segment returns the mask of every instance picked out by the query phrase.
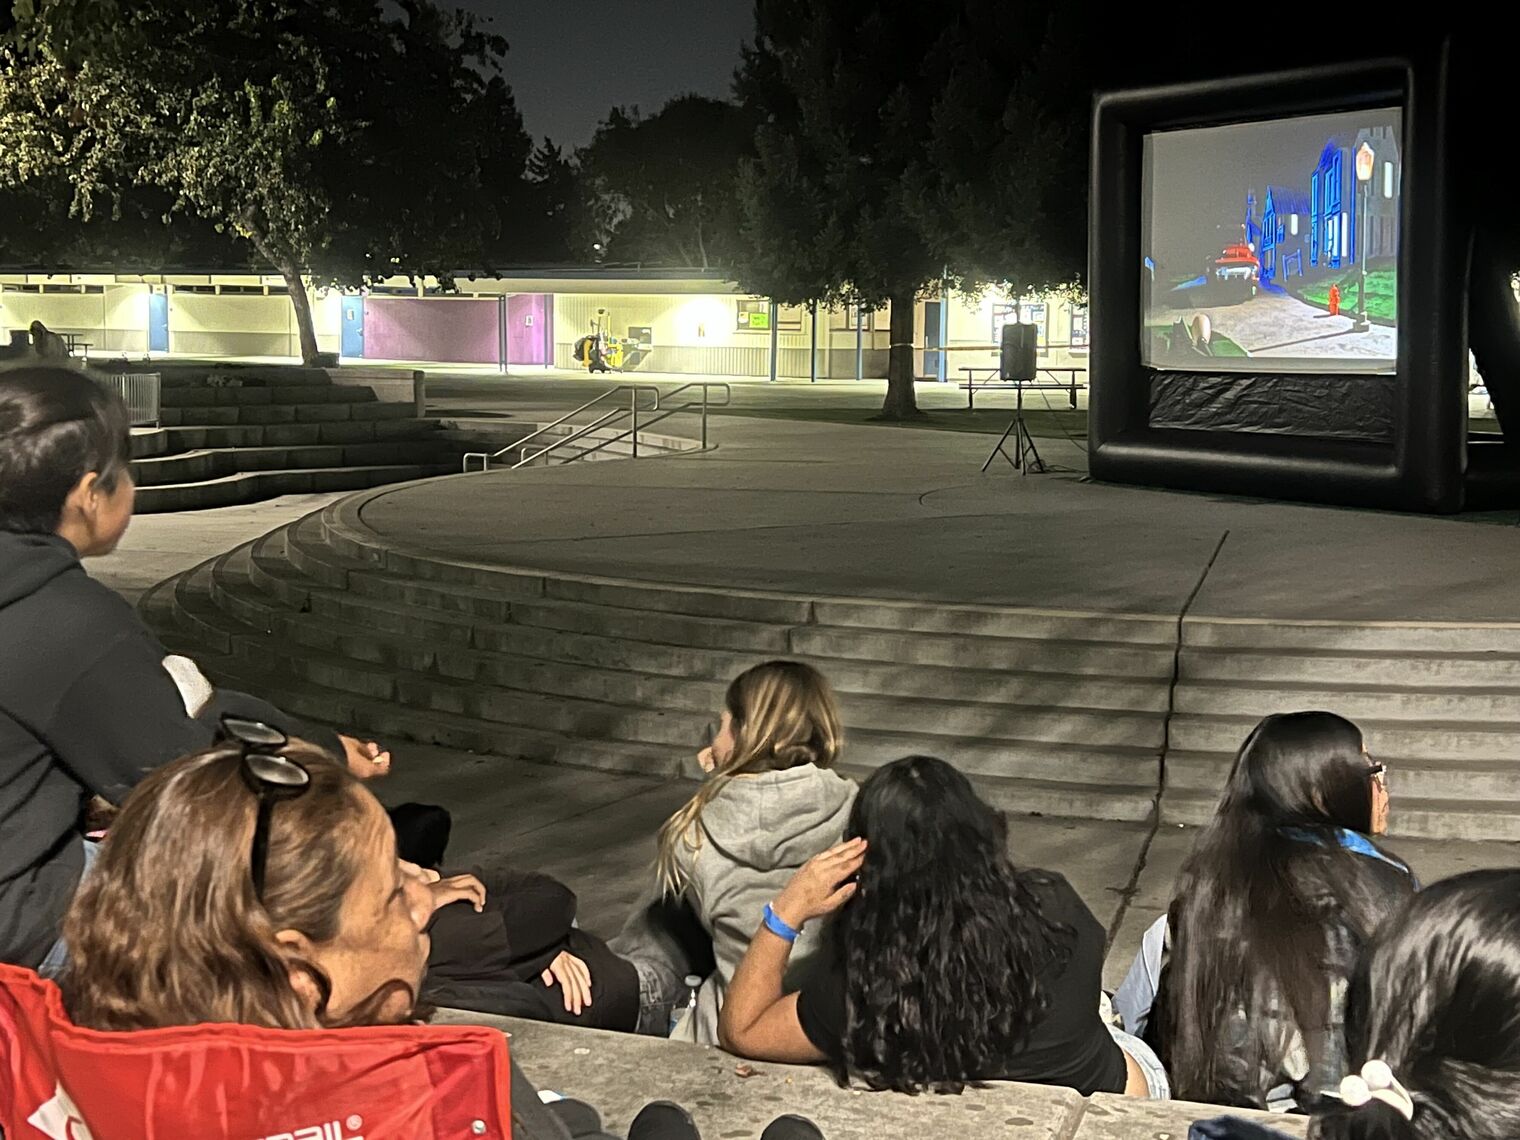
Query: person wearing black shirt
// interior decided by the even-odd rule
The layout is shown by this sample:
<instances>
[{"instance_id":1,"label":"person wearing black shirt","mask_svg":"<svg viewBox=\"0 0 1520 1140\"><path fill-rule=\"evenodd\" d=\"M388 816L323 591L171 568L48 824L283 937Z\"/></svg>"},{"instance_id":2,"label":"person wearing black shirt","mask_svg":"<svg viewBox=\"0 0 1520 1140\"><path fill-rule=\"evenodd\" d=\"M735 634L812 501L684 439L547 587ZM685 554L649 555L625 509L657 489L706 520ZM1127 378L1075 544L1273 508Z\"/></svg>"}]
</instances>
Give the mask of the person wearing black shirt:
<instances>
[{"instance_id":1,"label":"person wearing black shirt","mask_svg":"<svg viewBox=\"0 0 1520 1140\"><path fill-rule=\"evenodd\" d=\"M879 1090L956 1092L974 1081L1015 1080L1072 1087L1085 1094L1101 1091L1147 1095L1147 1068L1123 1049L1099 1016L1104 931L1063 876L1014 868L1006 854L1006 819L978 797L965 777L944 760L914 755L883 767L863 785L853 810L847 840L804 866L768 908L730 990L719 1025L724 1048L755 1059L794 1063L827 1062L844 1084L854 1077ZM801 925L834 914L818 964L798 993L783 993L782 978L792 941Z\"/></svg>"}]
</instances>

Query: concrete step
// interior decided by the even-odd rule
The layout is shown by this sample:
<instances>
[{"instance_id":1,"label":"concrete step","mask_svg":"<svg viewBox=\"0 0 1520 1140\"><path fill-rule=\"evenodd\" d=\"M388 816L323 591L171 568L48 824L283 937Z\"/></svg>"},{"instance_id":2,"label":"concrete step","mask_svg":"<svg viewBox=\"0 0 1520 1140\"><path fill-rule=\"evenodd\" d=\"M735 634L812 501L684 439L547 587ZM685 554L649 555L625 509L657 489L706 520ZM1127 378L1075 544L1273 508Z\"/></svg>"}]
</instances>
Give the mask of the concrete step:
<instances>
[{"instance_id":1,"label":"concrete step","mask_svg":"<svg viewBox=\"0 0 1520 1140\"><path fill-rule=\"evenodd\" d=\"M1298 650L1201 649L1187 648L1181 655L1180 677L1184 684L1229 681L1320 683L1385 687L1457 686L1520 687L1520 655L1490 651L1469 652L1358 652Z\"/></svg>"},{"instance_id":2,"label":"concrete step","mask_svg":"<svg viewBox=\"0 0 1520 1140\"><path fill-rule=\"evenodd\" d=\"M1054 642L1031 638L986 637L970 635L942 635L821 626L796 629L793 639L794 651L815 657L890 661L905 665L929 665L1042 672L1070 675L1095 674L1170 682L1173 652L1164 648L1092 641Z\"/></svg>"},{"instance_id":3,"label":"concrete step","mask_svg":"<svg viewBox=\"0 0 1520 1140\"><path fill-rule=\"evenodd\" d=\"M400 403L325 403L299 404L278 404L263 405L235 404L198 407L165 407L162 411L161 423L165 427L297 424L315 424L349 422L379 422L415 419L413 405Z\"/></svg>"},{"instance_id":4,"label":"concrete step","mask_svg":"<svg viewBox=\"0 0 1520 1140\"><path fill-rule=\"evenodd\" d=\"M1479 800L1406 797L1395 792L1390 819L1390 835L1396 852L1398 838L1520 841L1520 800L1485 802ZM1168 788L1162 799L1162 822L1167 825L1202 825L1213 819L1217 806L1217 795L1199 791Z\"/></svg>"},{"instance_id":5,"label":"concrete step","mask_svg":"<svg viewBox=\"0 0 1520 1140\"><path fill-rule=\"evenodd\" d=\"M332 385L332 379L324 369L284 366L183 366L170 361L155 361L151 369L160 373L162 388L202 388L215 386L223 387L233 383L243 387L277 386L286 387L327 387Z\"/></svg>"},{"instance_id":6,"label":"concrete step","mask_svg":"<svg viewBox=\"0 0 1520 1140\"><path fill-rule=\"evenodd\" d=\"M443 467L456 458L451 447L423 439L373 443L314 445L286 447L261 446L199 449L172 455L136 461L133 465L134 478L140 487L179 483L200 482L241 472L325 469L362 466L406 464Z\"/></svg>"},{"instance_id":7,"label":"concrete step","mask_svg":"<svg viewBox=\"0 0 1520 1140\"><path fill-rule=\"evenodd\" d=\"M1355 721L1484 722L1512 723L1520 706L1520 685L1477 688L1433 685L1420 687L1317 683L1297 684L1282 682L1268 685L1244 681L1210 681L1178 684L1175 706L1179 712L1260 718L1274 712L1298 709L1328 709Z\"/></svg>"},{"instance_id":8,"label":"concrete step","mask_svg":"<svg viewBox=\"0 0 1520 1140\"><path fill-rule=\"evenodd\" d=\"M1405 653L1453 653L1470 654L1484 652L1520 654L1520 623L1502 624L1423 623L1369 622L1365 623L1230 621L1200 617L1184 621L1183 638L1184 647L1265 650L1308 650L1314 653L1344 652Z\"/></svg>"},{"instance_id":9,"label":"concrete step","mask_svg":"<svg viewBox=\"0 0 1520 1140\"><path fill-rule=\"evenodd\" d=\"M1452 759L1423 761L1411 759L1388 762L1390 786L1396 804L1407 798L1467 799L1479 802L1520 801L1520 768L1513 760L1484 760ZM1168 790L1193 791L1216 795L1222 790L1234 756L1178 751L1167 753L1166 774Z\"/></svg>"},{"instance_id":10,"label":"concrete step","mask_svg":"<svg viewBox=\"0 0 1520 1140\"><path fill-rule=\"evenodd\" d=\"M139 489L135 508L138 513L152 513L211 508L252 502L281 495L330 491L358 490L386 484L404 482L450 472L450 468L431 465L400 464L396 465L364 465L312 470L281 470L237 473L197 482L148 486Z\"/></svg>"},{"instance_id":11,"label":"concrete step","mask_svg":"<svg viewBox=\"0 0 1520 1140\"><path fill-rule=\"evenodd\" d=\"M1452 759L1514 762L1520 779L1520 723L1498 724L1487 722L1463 722L1421 723L1369 720L1358 722L1366 735L1367 748L1374 756L1391 761ZM1253 716L1182 714L1172 719L1170 730L1171 747L1180 751L1234 755L1259 717Z\"/></svg>"},{"instance_id":12,"label":"concrete step","mask_svg":"<svg viewBox=\"0 0 1520 1140\"><path fill-rule=\"evenodd\" d=\"M253 385L209 387L179 386L163 388L161 394L161 407L183 409L231 406L265 406L274 405L299 406L342 403L347 404L372 403L376 401L375 393L368 388L308 384L276 386Z\"/></svg>"}]
</instances>

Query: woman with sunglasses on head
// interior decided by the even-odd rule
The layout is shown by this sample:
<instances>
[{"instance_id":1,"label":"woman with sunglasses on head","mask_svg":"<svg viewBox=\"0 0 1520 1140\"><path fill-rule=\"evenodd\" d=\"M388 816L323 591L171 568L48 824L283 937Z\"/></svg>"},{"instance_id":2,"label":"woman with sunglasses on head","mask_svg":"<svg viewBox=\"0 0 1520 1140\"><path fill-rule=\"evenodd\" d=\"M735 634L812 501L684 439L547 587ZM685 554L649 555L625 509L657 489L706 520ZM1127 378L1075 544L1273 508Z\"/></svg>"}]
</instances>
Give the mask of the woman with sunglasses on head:
<instances>
[{"instance_id":1,"label":"woman with sunglasses on head","mask_svg":"<svg viewBox=\"0 0 1520 1140\"><path fill-rule=\"evenodd\" d=\"M64 922L71 958L61 983L66 1007L75 1024L97 1030L122 1031L223 1022L291 1030L403 1024L414 1017L429 952L428 926L436 909L461 897L479 906L484 894L470 878L441 879L399 859L390 819L372 795L330 755L259 723L227 719L224 744L156 769L126 800L91 876L85 881ZM608 1140L594 1111L574 1101L546 1107L514 1059L510 1085L514 1136L524 1140ZM666 1101L647 1106L630 1127L629 1140L700 1140L688 1114ZM773 1136L818 1138L811 1124L783 1121Z\"/></svg>"},{"instance_id":2,"label":"woman with sunglasses on head","mask_svg":"<svg viewBox=\"0 0 1520 1140\"><path fill-rule=\"evenodd\" d=\"M1407 866L1374 842L1387 828L1389 805L1385 767L1369 756L1358 726L1328 711L1269 715L1250 733L1236 759L1214 818L1202 832L1179 877L1167 924L1171 941L1147 1035L1154 1041L1180 1098L1249 1107L1307 1111L1346 1076L1345 992L1358 953L1385 918L1418 888Z\"/></svg>"},{"instance_id":3,"label":"woman with sunglasses on head","mask_svg":"<svg viewBox=\"0 0 1520 1140\"><path fill-rule=\"evenodd\" d=\"M703 1044L718 1044L717 1024L725 990L748 945L754 917L803 864L841 839L856 790L855 784L832 771L842 744L839 711L827 680L809 665L773 660L745 671L728 686L719 724L697 759L707 778L690 800L667 820L658 833L656 883L611 947L638 967L643 994L641 1032L669 1032L672 1005L685 1006L684 979L691 974L702 978L693 1009L675 1025L673 1036ZM795 960L802 961L817 948L811 935L798 945Z\"/></svg>"}]
</instances>

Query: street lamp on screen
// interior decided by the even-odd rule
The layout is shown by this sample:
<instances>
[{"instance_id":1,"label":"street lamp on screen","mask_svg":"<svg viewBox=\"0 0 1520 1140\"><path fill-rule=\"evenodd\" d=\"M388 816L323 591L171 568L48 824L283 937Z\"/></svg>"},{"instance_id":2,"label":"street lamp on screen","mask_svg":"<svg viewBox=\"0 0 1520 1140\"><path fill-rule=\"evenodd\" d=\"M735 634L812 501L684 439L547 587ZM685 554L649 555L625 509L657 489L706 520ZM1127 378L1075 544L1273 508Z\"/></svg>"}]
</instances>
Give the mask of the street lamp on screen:
<instances>
[{"instance_id":1,"label":"street lamp on screen","mask_svg":"<svg viewBox=\"0 0 1520 1140\"><path fill-rule=\"evenodd\" d=\"M1359 313L1355 325L1356 331L1366 331L1369 327L1367 299L1367 240L1370 229L1370 187L1375 164L1375 154L1369 143L1364 141L1357 151L1355 157L1355 173L1361 188L1361 239L1358 243L1357 260L1360 266Z\"/></svg>"}]
</instances>

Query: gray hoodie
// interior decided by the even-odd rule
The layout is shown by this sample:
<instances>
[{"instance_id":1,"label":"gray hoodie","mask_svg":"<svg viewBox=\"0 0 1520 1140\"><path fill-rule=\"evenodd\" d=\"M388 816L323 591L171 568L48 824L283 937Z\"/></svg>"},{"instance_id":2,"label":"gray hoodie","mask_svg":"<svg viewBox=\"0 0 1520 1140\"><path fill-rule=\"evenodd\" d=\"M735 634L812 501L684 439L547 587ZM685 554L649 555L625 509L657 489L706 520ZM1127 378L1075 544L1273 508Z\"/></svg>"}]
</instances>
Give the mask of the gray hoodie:
<instances>
[{"instance_id":1,"label":"gray hoodie","mask_svg":"<svg viewBox=\"0 0 1520 1140\"><path fill-rule=\"evenodd\" d=\"M711 938L717 967L700 988L695 1016L686 1016L674 1031L673 1038L716 1045L718 1015L726 990L762 919L763 908L784 888L798 867L842 839L857 789L855 783L830 771L805 764L796 768L732 780L702 812L698 849L678 848L678 858L687 878L686 895ZM792 951L788 989L793 989L800 966L819 948L816 923L805 930Z\"/></svg>"}]
</instances>

